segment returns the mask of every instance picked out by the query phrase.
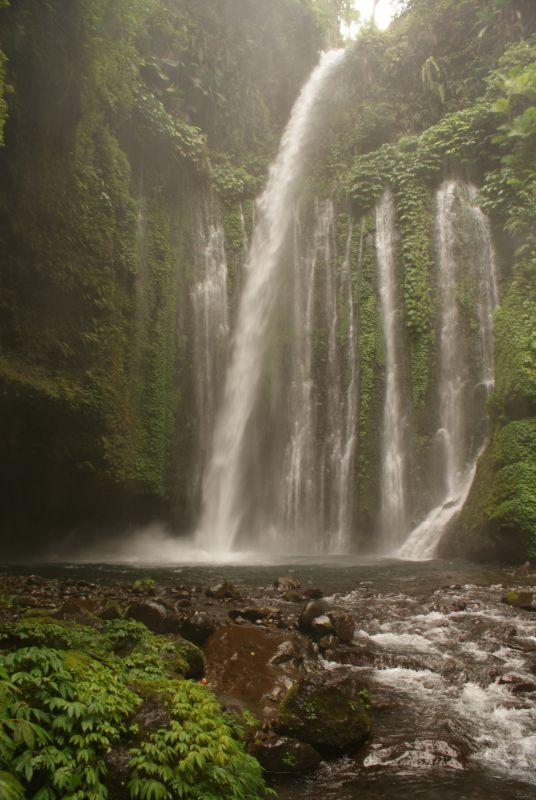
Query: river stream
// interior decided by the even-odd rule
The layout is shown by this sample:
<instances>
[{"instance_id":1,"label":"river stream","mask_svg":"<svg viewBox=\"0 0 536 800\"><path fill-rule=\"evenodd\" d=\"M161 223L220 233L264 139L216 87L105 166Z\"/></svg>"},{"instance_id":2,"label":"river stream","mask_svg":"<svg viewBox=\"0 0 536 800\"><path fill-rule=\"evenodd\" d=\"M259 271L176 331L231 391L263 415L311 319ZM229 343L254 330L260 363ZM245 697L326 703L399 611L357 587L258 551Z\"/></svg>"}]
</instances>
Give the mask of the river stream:
<instances>
[{"instance_id":1,"label":"river stream","mask_svg":"<svg viewBox=\"0 0 536 800\"><path fill-rule=\"evenodd\" d=\"M369 745L354 756L324 763L314 775L277 786L280 800L402 800L406 798L476 800L528 800L536 797L536 614L508 607L501 601L506 588L536 583L536 577L521 578L510 569L478 566L456 562L353 561L348 558L328 558L323 565L299 558L291 564L216 566L203 565L177 566L58 565L3 569L18 574L37 572L44 577L82 579L106 583L141 575L154 577L160 584L208 585L224 578L260 597L279 575L290 573L299 578L304 586L320 587L330 601L350 612L356 620L353 654L346 657L371 685L373 698L374 732ZM337 670L338 664L326 661L326 667Z\"/></svg>"}]
</instances>

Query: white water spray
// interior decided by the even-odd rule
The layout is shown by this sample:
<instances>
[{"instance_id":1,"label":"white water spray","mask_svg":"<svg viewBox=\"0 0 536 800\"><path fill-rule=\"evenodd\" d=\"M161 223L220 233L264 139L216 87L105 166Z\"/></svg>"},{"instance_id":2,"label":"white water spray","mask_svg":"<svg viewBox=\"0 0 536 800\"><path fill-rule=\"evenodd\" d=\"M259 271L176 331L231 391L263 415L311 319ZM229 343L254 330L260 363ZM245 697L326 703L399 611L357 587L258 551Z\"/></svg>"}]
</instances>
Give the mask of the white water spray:
<instances>
[{"instance_id":1,"label":"white water spray","mask_svg":"<svg viewBox=\"0 0 536 800\"><path fill-rule=\"evenodd\" d=\"M200 546L215 554L226 553L233 549L244 515L244 471L243 454L247 429L258 395L264 358L268 344L268 336L280 289L280 254L289 232L293 214L293 207L301 186L305 161L306 147L311 138L317 102L342 59L344 51L332 51L324 55L296 102L277 157L271 168L267 188L258 202L258 213L246 270L246 281L241 301L230 367L228 371L223 402L216 425L211 456L204 483L202 516L197 539Z\"/></svg>"}]
</instances>

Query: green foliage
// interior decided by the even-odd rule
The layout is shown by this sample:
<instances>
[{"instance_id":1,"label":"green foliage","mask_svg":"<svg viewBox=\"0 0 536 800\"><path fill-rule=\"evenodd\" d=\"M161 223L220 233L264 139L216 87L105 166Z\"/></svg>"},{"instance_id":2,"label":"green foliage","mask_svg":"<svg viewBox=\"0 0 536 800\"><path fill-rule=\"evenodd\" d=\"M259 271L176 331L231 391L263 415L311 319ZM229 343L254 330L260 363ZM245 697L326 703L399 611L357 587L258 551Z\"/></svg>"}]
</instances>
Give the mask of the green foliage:
<instances>
[{"instance_id":1,"label":"green foliage","mask_svg":"<svg viewBox=\"0 0 536 800\"><path fill-rule=\"evenodd\" d=\"M183 682L170 686L173 696L170 705L172 720L167 728L156 731L139 747L131 750L132 779L129 785L130 796L136 800L171 800L175 797L196 800L245 800L249 798L258 798L267 794L263 780L261 767L252 757L246 754L241 743L235 738L232 719L221 712L218 701L204 688L191 682Z\"/></svg>"},{"instance_id":2,"label":"green foliage","mask_svg":"<svg viewBox=\"0 0 536 800\"><path fill-rule=\"evenodd\" d=\"M131 620L109 621L101 633L76 625L56 625L44 620L29 620L5 626L3 635L19 648L0 654L0 789L5 800L96 800L108 798L106 755L121 743L130 750L132 777L127 795L131 798L221 798L254 800L266 795L260 765L246 753L238 730L209 690L178 677L189 669L181 654L197 650L191 644L152 635L142 624ZM135 714L147 693L157 697L170 714L170 724L153 732L141 740ZM29 639L40 644L27 648L23 643ZM57 647L47 646L50 639L55 639Z\"/></svg>"},{"instance_id":3,"label":"green foliage","mask_svg":"<svg viewBox=\"0 0 536 800\"><path fill-rule=\"evenodd\" d=\"M141 594L145 594L149 595L153 593L154 588L156 585L156 581L148 577L144 577L134 581L132 587L135 591Z\"/></svg>"},{"instance_id":4,"label":"green foliage","mask_svg":"<svg viewBox=\"0 0 536 800\"><path fill-rule=\"evenodd\" d=\"M381 428L382 404L382 384L381 379L384 368L383 338L382 334L375 277L376 265L376 254L374 241L375 223L373 215L367 215L361 226L360 258L357 275L358 340L359 344L359 433L357 488L359 512L368 529L372 523L377 505L377 496L380 446L379 435Z\"/></svg>"}]
</instances>

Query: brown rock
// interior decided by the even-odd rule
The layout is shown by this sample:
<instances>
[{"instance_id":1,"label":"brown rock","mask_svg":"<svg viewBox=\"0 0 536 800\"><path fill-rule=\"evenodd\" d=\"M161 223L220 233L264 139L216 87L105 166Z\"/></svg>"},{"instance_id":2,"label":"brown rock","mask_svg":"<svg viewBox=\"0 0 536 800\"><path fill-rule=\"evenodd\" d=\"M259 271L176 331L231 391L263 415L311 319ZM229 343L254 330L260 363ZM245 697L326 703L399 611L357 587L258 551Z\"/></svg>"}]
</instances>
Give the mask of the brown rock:
<instances>
[{"instance_id":1,"label":"brown rock","mask_svg":"<svg viewBox=\"0 0 536 800\"><path fill-rule=\"evenodd\" d=\"M280 589L284 591L293 591L298 590L302 587L300 581L296 578L290 575L286 575L278 578L274 583L275 588Z\"/></svg>"},{"instance_id":2,"label":"brown rock","mask_svg":"<svg viewBox=\"0 0 536 800\"><path fill-rule=\"evenodd\" d=\"M161 634L172 633L180 633L181 621L178 615L162 604L151 600L145 600L133 604L127 609L126 616L129 619L133 619L143 623L147 628L153 632Z\"/></svg>"},{"instance_id":3,"label":"brown rock","mask_svg":"<svg viewBox=\"0 0 536 800\"><path fill-rule=\"evenodd\" d=\"M274 734L264 735L260 734L255 740L249 749L262 766L268 773L283 774L298 774L314 770L319 766L322 756L309 744L287 737L278 736Z\"/></svg>"},{"instance_id":4,"label":"brown rock","mask_svg":"<svg viewBox=\"0 0 536 800\"><path fill-rule=\"evenodd\" d=\"M298 634L284 633L278 630L247 625L242 626L228 625L222 627L209 638L204 647L207 665L206 675L210 686L226 705L247 709L263 722L275 719L279 703L289 688L301 673L301 665L308 652L308 642ZM294 649L292 655L286 647L290 641Z\"/></svg>"},{"instance_id":5,"label":"brown rock","mask_svg":"<svg viewBox=\"0 0 536 800\"><path fill-rule=\"evenodd\" d=\"M359 676L352 670L344 667L333 670L315 669L298 679L285 697L281 705L276 723L276 729L281 733L293 736L310 744L322 753L339 753L348 752L364 742L370 734L372 725L369 692Z\"/></svg>"},{"instance_id":6,"label":"brown rock","mask_svg":"<svg viewBox=\"0 0 536 800\"><path fill-rule=\"evenodd\" d=\"M205 591L206 597L212 597L216 599L234 598L238 598L240 595L238 591L232 583L225 581L209 588Z\"/></svg>"}]
</instances>

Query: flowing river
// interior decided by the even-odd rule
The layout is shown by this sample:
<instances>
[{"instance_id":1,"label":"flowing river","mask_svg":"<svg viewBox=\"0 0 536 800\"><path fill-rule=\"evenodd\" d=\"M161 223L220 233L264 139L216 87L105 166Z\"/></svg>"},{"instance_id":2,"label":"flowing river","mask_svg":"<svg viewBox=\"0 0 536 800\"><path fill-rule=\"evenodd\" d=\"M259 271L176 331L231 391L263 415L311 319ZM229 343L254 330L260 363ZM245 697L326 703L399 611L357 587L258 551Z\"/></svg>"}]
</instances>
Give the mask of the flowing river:
<instances>
[{"instance_id":1,"label":"flowing river","mask_svg":"<svg viewBox=\"0 0 536 800\"><path fill-rule=\"evenodd\" d=\"M536 796L536 614L511 608L501 601L506 588L536 583L535 577L521 578L505 567L484 567L460 562L434 561L414 563L389 560L364 561L345 557L327 557L322 565L310 559L294 559L292 564L214 566L204 565L151 566L69 565L39 567L40 576L111 583L150 575L160 583L204 587L225 578L261 600L278 576L289 572L299 578L303 585L321 588L330 601L350 612L356 621L351 663L372 686L374 729L369 745L354 756L323 763L315 774L277 786L279 800L400 800L406 798L453 800L527 800ZM17 574L35 571L36 567L8 570ZM327 662L328 668L337 669L337 664Z\"/></svg>"}]
</instances>

